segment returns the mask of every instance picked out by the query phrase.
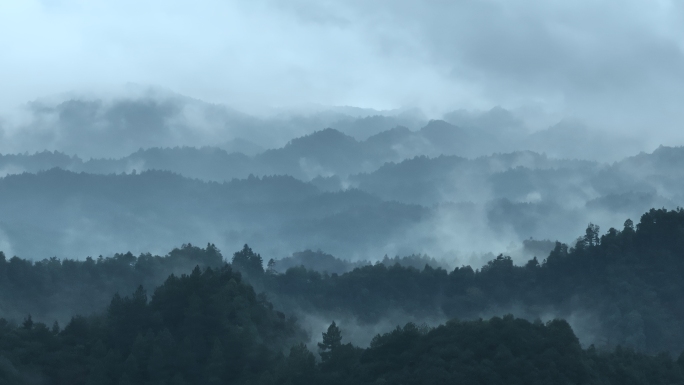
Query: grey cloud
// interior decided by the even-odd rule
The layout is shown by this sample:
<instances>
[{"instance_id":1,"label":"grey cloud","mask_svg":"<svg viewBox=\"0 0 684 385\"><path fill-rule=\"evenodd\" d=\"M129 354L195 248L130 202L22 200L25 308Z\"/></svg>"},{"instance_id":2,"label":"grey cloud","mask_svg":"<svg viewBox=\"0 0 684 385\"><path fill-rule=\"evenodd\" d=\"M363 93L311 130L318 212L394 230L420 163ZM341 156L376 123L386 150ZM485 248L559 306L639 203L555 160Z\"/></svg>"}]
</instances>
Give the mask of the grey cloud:
<instances>
[{"instance_id":1,"label":"grey cloud","mask_svg":"<svg viewBox=\"0 0 684 385\"><path fill-rule=\"evenodd\" d=\"M683 138L677 129L684 120L679 104L684 96L684 59L682 45L684 5L669 1L513 1L324 1L302 0L283 2L271 0L225 2L205 0L191 4L175 1L160 4L123 1L114 3L62 1L36 1L0 6L0 43L7 58L0 66L0 81L13 91L0 95L3 108L46 94L68 90L115 86L129 81L166 86L181 93L246 109L316 103L327 105L354 105L382 109L410 106L421 107L432 118L458 108L487 110L494 106L572 116L585 120L589 126L648 134L651 147L669 140L679 143Z\"/></svg>"},{"instance_id":2,"label":"grey cloud","mask_svg":"<svg viewBox=\"0 0 684 385\"><path fill-rule=\"evenodd\" d=\"M613 128L621 128L632 123L631 129L643 129L645 124L664 125L670 129L681 122L683 116L677 110L684 83L684 57L682 50L681 4L671 2L608 2L468 1L448 2L383 1L379 2L346 2L353 11L354 28L362 30L377 56L388 56L401 63L404 56L420 57L420 65L440 74L450 88L472 92L472 99L482 98L481 104L516 106L539 103ZM300 10L311 2L300 3ZM446 96L435 94L434 99Z\"/></svg>"}]
</instances>

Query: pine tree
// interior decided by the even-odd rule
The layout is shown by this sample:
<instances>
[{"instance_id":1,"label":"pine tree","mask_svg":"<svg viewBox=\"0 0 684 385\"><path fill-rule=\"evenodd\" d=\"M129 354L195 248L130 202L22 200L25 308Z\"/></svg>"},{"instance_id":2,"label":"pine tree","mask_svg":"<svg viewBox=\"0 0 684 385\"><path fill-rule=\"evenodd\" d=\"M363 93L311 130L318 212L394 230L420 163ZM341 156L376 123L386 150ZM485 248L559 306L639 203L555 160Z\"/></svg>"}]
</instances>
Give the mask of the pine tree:
<instances>
[{"instance_id":1,"label":"pine tree","mask_svg":"<svg viewBox=\"0 0 684 385\"><path fill-rule=\"evenodd\" d=\"M232 265L238 269L249 274L264 274L263 264L263 260L260 254L255 253L246 243L242 250L238 252L234 253L232 260Z\"/></svg>"},{"instance_id":2,"label":"pine tree","mask_svg":"<svg viewBox=\"0 0 684 385\"><path fill-rule=\"evenodd\" d=\"M341 332L334 321L333 321L331 325L328 327L327 332L322 333L323 340L318 345L322 361L325 362L329 360L333 351L337 349L341 344L341 338L342 340Z\"/></svg>"},{"instance_id":3,"label":"pine tree","mask_svg":"<svg viewBox=\"0 0 684 385\"><path fill-rule=\"evenodd\" d=\"M25 329L29 330L33 328L34 324L33 319L32 321L32 316L29 314L24 320L22 324L22 327Z\"/></svg>"}]
</instances>

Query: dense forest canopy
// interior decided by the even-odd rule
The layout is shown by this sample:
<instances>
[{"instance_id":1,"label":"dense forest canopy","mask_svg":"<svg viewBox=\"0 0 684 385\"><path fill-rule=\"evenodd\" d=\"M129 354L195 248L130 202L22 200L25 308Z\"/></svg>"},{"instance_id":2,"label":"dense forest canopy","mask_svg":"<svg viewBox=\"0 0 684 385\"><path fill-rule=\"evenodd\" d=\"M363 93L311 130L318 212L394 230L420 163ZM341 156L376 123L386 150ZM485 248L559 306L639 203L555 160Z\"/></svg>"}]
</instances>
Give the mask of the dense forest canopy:
<instances>
[{"instance_id":1,"label":"dense forest canopy","mask_svg":"<svg viewBox=\"0 0 684 385\"><path fill-rule=\"evenodd\" d=\"M44 383L50 384L239 383L248 384L326 383L341 384L386 383L426 384L459 382L468 384L629 383L669 384L684 381L682 295L684 211L650 210L635 225L628 219L622 230L610 229L604 233L592 223L572 247L560 243L541 261L534 258L522 266L515 266L509 257L499 256L478 270L465 266L449 271L427 264L421 269L401 265L402 259L358 267L341 274L292 267L280 274L247 244L227 262L213 244L201 249L187 244L163 257L123 255L80 261L54 259L36 262L0 256L3 316L18 314L27 303L41 308L53 302L86 312L59 323L45 319L54 314L26 315L17 320L0 318L0 378L7 384ZM378 335L363 344L350 343L350 323L330 323L320 336L307 334L297 312L319 312L329 318L349 313L370 324L392 311L394 306L419 317L438 311L450 320L438 326L410 322ZM580 311L593 312L602 323L592 344L582 343L569 323L557 318ZM509 315L482 319L483 313L512 308L531 321ZM539 316L553 305L557 315L544 323ZM140 283L157 286L150 295ZM106 307L102 296L114 289ZM159 274L172 272L162 283Z\"/></svg>"},{"instance_id":2,"label":"dense forest canopy","mask_svg":"<svg viewBox=\"0 0 684 385\"><path fill-rule=\"evenodd\" d=\"M558 242L547 257L535 257L517 266L510 257L500 255L479 268L464 266L453 268L439 266L436 261L424 256L385 259L374 263L368 262L350 266L330 255L310 251L279 261L259 254L246 246L227 261L213 243L204 248L188 245L173 250L165 257L143 254L137 257L129 253L83 260L61 260L54 258L36 262L0 255L0 308L3 317L19 321L28 314L43 322L66 321L75 313L86 314L99 311L110 296L140 285L151 288L161 283L167 275L187 273L195 266L217 268L228 262L243 274L258 291L266 293L273 303L299 317L316 314L323 318L344 319L362 326L385 321L392 314L411 315L412 319L474 319L507 312L530 319L566 318L575 328L581 342L602 347L627 346L649 352L669 351L677 354L684 344L683 326L680 315L684 313L684 306L679 295L684 289L680 279L684 265L678 256L683 254L684 210L653 210L644 214L635 226L629 219L621 230L610 229L604 233L594 224L570 247ZM316 257L317 266L306 261Z\"/></svg>"}]
</instances>

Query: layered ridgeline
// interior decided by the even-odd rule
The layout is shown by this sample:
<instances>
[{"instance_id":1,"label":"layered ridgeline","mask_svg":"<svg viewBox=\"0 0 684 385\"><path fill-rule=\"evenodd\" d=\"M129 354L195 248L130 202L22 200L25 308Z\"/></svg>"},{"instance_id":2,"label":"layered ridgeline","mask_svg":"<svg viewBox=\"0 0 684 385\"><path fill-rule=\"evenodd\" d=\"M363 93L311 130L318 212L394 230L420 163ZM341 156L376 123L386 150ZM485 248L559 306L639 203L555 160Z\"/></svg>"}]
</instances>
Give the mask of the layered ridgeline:
<instances>
[{"instance_id":1,"label":"layered ridgeline","mask_svg":"<svg viewBox=\"0 0 684 385\"><path fill-rule=\"evenodd\" d=\"M58 169L45 172L8 176L0 181L0 245L7 253L38 259L49 257L109 255L123 248L137 253L145 251L160 252L172 244L183 242L198 244L215 243L221 247L239 248L245 242L262 245L263 251L275 256L284 256L293 251L318 248L352 257L357 254L378 255L385 241L403 236L413 226L430 215L430 209L421 206L385 201L356 189L333 193L322 192L314 186L288 176L256 177L222 183L198 181L167 172L152 171L136 175L111 175L79 174Z\"/></svg>"},{"instance_id":2,"label":"layered ridgeline","mask_svg":"<svg viewBox=\"0 0 684 385\"><path fill-rule=\"evenodd\" d=\"M120 95L102 99L85 96L56 96L27 104L23 116L0 118L0 250L32 259L110 255L121 250L162 253L170 244L211 242L226 250L257 243L263 252L280 257L305 249L321 249L351 261L423 253L458 264L482 265L482 254L506 252L519 262L530 256L521 251L521 242L530 238L569 241L591 221L618 227L624 217L635 217L651 207L675 208L684 201L678 170L684 169L681 148L663 148L612 164L605 163L640 151L645 144L584 127L579 122L563 121L544 129L529 127L523 118L501 108L475 113L458 110L431 121L415 110L378 111L347 107L311 107L295 111L274 111L259 117L164 91L134 87Z\"/></svg>"},{"instance_id":3,"label":"layered ridgeline","mask_svg":"<svg viewBox=\"0 0 684 385\"><path fill-rule=\"evenodd\" d=\"M331 319L336 319L346 332L347 341L366 347L373 334L406 322L437 324L453 318L470 320L511 313L529 320L567 319L585 348L593 343L601 351L623 346L650 354L665 351L678 355L684 348L684 284L681 279L684 269L684 211L650 210L636 226L627 220L623 229L600 233L597 226L591 225L573 247L558 243L548 257L540 260L534 258L523 265L514 265L509 257L497 257L478 270L466 266L448 270L427 265L420 269L408 265L422 257L398 259L355 268L349 272L338 274L293 267L282 273L277 271L278 261L267 261L247 246L234 254L229 267L223 267L224 259L213 244L204 249L188 245L173 251L166 257L120 255L82 261L49 260L32 262L14 257L0 260L0 315L19 324L31 313L31 322L43 322L50 326L56 319L64 326L73 314L90 314L104 311L111 296L117 293L129 293L141 283L149 289L161 284L166 274L188 272L193 264L211 267L211 272L205 273L198 267L192 274L197 281L205 274L231 277L238 281L235 270L265 296L255 297L263 304L268 297L276 309L287 310L282 319L294 316L301 320L299 325L315 337ZM222 322L214 312L208 310L203 322ZM171 292L192 297L195 286L190 285L187 293L180 289ZM107 322L98 321L97 327L109 327ZM204 295L197 294L197 301L205 301ZM188 314L179 306L177 314ZM160 323L153 310L150 317ZM147 325L140 331L145 336Z\"/></svg>"},{"instance_id":4,"label":"layered ridgeline","mask_svg":"<svg viewBox=\"0 0 684 385\"><path fill-rule=\"evenodd\" d=\"M468 172L480 172L487 175L517 168L546 170L553 169L582 171L589 178L598 171L606 171L621 178L637 177L636 184L650 177L662 178L668 175L679 175L677 164L682 164L682 149L677 147L660 147L652 153L623 158L614 164L599 162L591 158L566 158L557 156L547 148L501 151L494 149L485 153L469 154L470 142L460 137L462 129L442 121L432 121L417 132L404 127L397 127L376 134L364 140L358 140L337 130L329 128L294 138L281 147L265 150L253 155L247 145L228 149L217 146L136 147L136 151L117 157L102 158L101 153L86 157L64 152L43 150L31 153L4 153L0 155L0 175L43 171L56 167L71 171L103 174L139 172L150 170L167 170L189 177L212 181L228 181L234 178L244 178L252 174L257 176L279 174L286 174L304 180L337 176L346 183L357 184L363 182L364 174L372 173L387 163L398 164L416 157L438 158L443 156L447 159L420 166L433 175L440 172L462 174L461 178L467 177ZM390 176L402 169L415 172L420 170L410 164L393 166L382 172L380 176ZM622 180L620 187L624 187L628 180ZM338 189L343 186L328 183Z\"/></svg>"},{"instance_id":5,"label":"layered ridgeline","mask_svg":"<svg viewBox=\"0 0 684 385\"><path fill-rule=\"evenodd\" d=\"M301 137L326 127L332 128L349 137L344 144L345 149L374 148L376 158L394 153L404 157L415 155L458 155L470 157L521 150L543 151L555 157L613 160L643 150L643 142L625 136L624 132L611 133L589 128L579 122L565 119L544 129L530 126L523 117L499 107L480 112L455 111L444 115L440 121L429 122L421 111L411 109L383 111L350 107L334 107L312 106L298 110L282 110L259 116L237 111L227 106L212 104L161 90L137 88L129 90L119 97L99 98L86 95L37 100L26 104L16 117L0 116L0 153L23 153L48 149L88 157L120 158L142 148L189 146L200 147L210 145L229 151L253 155L281 147L294 138Z\"/></svg>"},{"instance_id":6,"label":"layered ridgeline","mask_svg":"<svg viewBox=\"0 0 684 385\"><path fill-rule=\"evenodd\" d=\"M245 243L258 244L263 252L280 257L301 249L321 249L350 260L375 258L379 256L428 252L432 256L468 264L472 252L505 252L529 238L569 241L591 221L617 226L627 217L635 217L651 207L675 208L684 202L681 171L684 167L684 149L662 147L650 154L642 154L611 165L587 161L555 159L532 152L519 152L468 159L456 156L418 157L395 163L386 163L372 172L347 175L318 176L307 182L290 176L260 176L226 180L232 172L242 175L251 168L231 158L252 162L256 159L215 149L186 148L146 150L135 154L143 159L120 160L127 166L84 171L86 164L117 162L101 160L77 161L78 167L68 165L72 159L61 154L7 155L0 157L5 169L20 172L23 163L31 173L10 174L0 179L0 247L8 253L30 258L109 255L123 248L135 251L163 252L169 243L188 242L196 244L215 243L224 249L234 249ZM275 171L302 173L286 165L310 166L326 159L323 153L344 155L338 163L362 159L345 150L333 151L335 139L326 146L302 146L308 150L288 151L295 144L269 152L275 154L273 164L285 167ZM520 263L526 255L511 254ZM168 170L140 172L148 167ZM61 168L38 171L55 165ZM314 168L325 175L324 168Z\"/></svg>"},{"instance_id":7,"label":"layered ridgeline","mask_svg":"<svg viewBox=\"0 0 684 385\"><path fill-rule=\"evenodd\" d=\"M141 90L137 96L100 99L85 97L57 100L38 100L27 104L23 111L17 111L21 119L2 116L0 152L30 152L50 149L88 157L122 157L141 148L214 145L231 152L237 151L251 155L282 146L290 139L308 134L324 127L336 128L361 140L385 130L401 125L415 130L425 125L426 120L419 111L410 110L398 111L379 111L350 107L315 108L308 111L275 111L267 116L257 116L237 111L227 106L211 104L184 96L157 90Z\"/></svg>"},{"instance_id":8,"label":"layered ridgeline","mask_svg":"<svg viewBox=\"0 0 684 385\"><path fill-rule=\"evenodd\" d=\"M45 151L31 154L8 154L0 156L0 172L4 174L25 172L35 172L57 167L72 171L104 174L151 170L168 170L190 177L213 181L223 181L255 175L285 174L304 180L334 175L343 179L350 175L373 172L386 163L397 163L419 156L434 158L442 156L451 157L456 161L466 160L471 143L466 139L462 129L442 121L433 121L415 133L405 127L396 127L360 141L335 129L327 128L292 140L282 147L268 150L250 156L248 149L237 148L231 151L218 147L157 147L142 149L123 157L113 158L92 158L85 160L78 156L70 156L65 153ZM470 169L487 173L503 170L509 167L524 166L536 168L598 166L594 161L572 161L551 159L531 151L519 151L506 155L479 155L480 160Z\"/></svg>"}]
</instances>

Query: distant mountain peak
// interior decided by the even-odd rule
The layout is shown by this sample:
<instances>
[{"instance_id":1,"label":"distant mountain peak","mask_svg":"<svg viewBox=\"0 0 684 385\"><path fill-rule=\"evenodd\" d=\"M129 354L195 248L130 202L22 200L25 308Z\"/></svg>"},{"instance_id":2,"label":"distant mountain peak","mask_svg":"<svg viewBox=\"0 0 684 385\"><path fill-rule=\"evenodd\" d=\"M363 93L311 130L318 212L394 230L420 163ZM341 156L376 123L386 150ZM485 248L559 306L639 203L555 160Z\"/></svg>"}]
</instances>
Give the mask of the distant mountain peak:
<instances>
[{"instance_id":1,"label":"distant mountain peak","mask_svg":"<svg viewBox=\"0 0 684 385\"><path fill-rule=\"evenodd\" d=\"M467 139L468 134L466 131L459 127L442 120L431 120L427 125L420 130L420 134L438 147L451 146L457 142L462 142Z\"/></svg>"},{"instance_id":2,"label":"distant mountain peak","mask_svg":"<svg viewBox=\"0 0 684 385\"><path fill-rule=\"evenodd\" d=\"M318 145L338 145L342 143L357 143L356 139L337 130L332 128L326 128L307 135L293 139L285 147L297 146Z\"/></svg>"},{"instance_id":3,"label":"distant mountain peak","mask_svg":"<svg viewBox=\"0 0 684 385\"><path fill-rule=\"evenodd\" d=\"M439 120L430 120L426 126L421 129L421 131L425 130L444 129L456 129L460 128L446 121L442 120L437 119Z\"/></svg>"}]
</instances>

